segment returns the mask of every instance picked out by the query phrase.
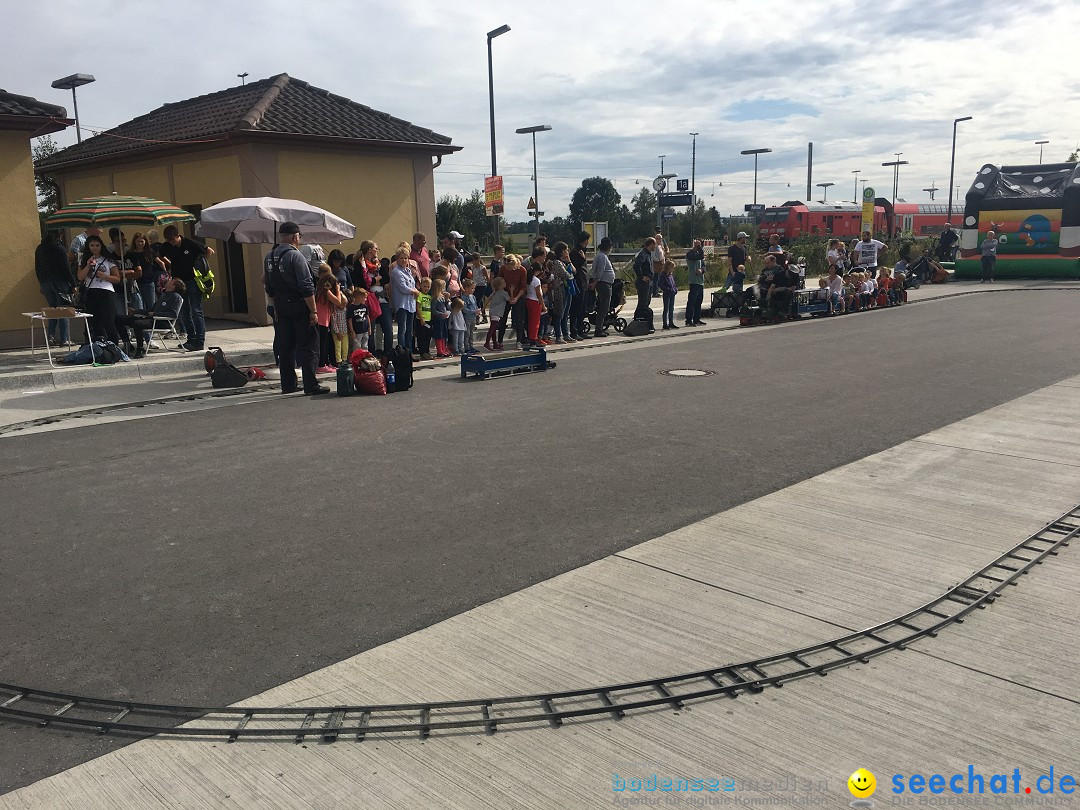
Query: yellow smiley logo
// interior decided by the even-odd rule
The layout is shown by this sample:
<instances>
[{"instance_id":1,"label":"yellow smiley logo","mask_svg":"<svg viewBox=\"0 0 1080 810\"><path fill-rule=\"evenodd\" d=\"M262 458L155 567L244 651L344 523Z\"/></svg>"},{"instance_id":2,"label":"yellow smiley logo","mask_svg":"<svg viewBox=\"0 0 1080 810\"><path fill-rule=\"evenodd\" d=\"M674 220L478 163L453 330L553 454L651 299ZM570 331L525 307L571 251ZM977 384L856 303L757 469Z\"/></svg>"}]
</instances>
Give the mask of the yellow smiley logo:
<instances>
[{"instance_id":1,"label":"yellow smiley logo","mask_svg":"<svg viewBox=\"0 0 1080 810\"><path fill-rule=\"evenodd\" d=\"M876 781L874 775L869 771L863 768L860 768L849 776L848 785L850 793L857 798L868 798L876 791Z\"/></svg>"}]
</instances>

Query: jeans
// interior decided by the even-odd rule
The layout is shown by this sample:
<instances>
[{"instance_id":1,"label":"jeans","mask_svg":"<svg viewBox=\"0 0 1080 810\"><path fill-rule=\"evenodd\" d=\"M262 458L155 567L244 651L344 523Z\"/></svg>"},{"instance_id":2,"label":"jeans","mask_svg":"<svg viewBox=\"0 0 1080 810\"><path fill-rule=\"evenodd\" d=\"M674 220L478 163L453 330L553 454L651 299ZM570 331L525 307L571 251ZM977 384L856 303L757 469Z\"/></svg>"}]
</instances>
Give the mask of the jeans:
<instances>
[{"instance_id":1,"label":"jeans","mask_svg":"<svg viewBox=\"0 0 1080 810\"><path fill-rule=\"evenodd\" d=\"M383 307L379 317L375 319L375 323L379 328L382 334L383 352L389 354L393 348L393 335L394 323L389 308L389 304L380 302ZM370 344L372 352L376 350L375 335L374 329L372 327Z\"/></svg>"},{"instance_id":2,"label":"jeans","mask_svg":"<svg viewBox=\"0 0 1080 810\"><path fill-rule=\"evenodd\" d=\"M67 303L61 302L61 294L70 296L70 288L66 286L62 287L52 282L39 284L41 291L49 307L54 307L70 305L70 299ZM66 344L70 337L70 321L66 318L50 319L47 324L48 337L55 340L59 329L59 342Z\"/></svg>"},{"instance_id":3,"label":"jeans","mask_svg":"<svg viewBox=\"0 0 1080 810\"><path fill-rule=\"evenodd\" d=\"M650 281L642 280L636 280L635 285L638 298L634 316L635 318L648 319L648 315L647 310L651 309L651 300L652 294ZM606 316L608 310L604 309L601 313L602 317ZM601 310L598 305L598 312Z\"/></svg>"},{"instance_id":4,"label":"jeans","mask_svg":"<svg viewBox=\"0 0 1080 810\"><path fill-rule=\"evenodd\" d=\"M566 294L563 303L563 309L558 320L559 326L556 327L556 336L558 336L560 328L564 338L568 338L571 336L570 323L570 314L574 298Z\"/></svg>"},{"instance_id":5,"label":"jeans","mask_svg":"<svg viewBox=\"0 0 1080 810\"><path fill-rule=\"evenodd\" d=\"M604 321L610 309L612 286L610 282L597 281L595 285L596 299L597 325L595 334L603 332L603 327Z\"/></svg>"},{"instance_id":6,"label":"jeans","mask_svg":"<svg viewBox=\"0 0 1080 810\"><path fill-rule=\"evenodd\" d=\"M471 318L466 318L466 326L464 342L465 351L470 352L474 351L474 332L476 325L476 317Z\"/></svg>"},{"instance_id":7,"label":"jeans","mask_svg":"<svg viewBox=\"0 0 1080 810\"><path fill-rule=\"evenodd\" d=\"M156 290L156 285L153 283L145 283L139 282L138 287L142 301L142 308L149 311L153 310L155 304L157 299Z\"/></svg>"},{"instance_id":8,"label":"jeans","mask_svg":"<svg viewBox=\"0 0 1080 810\"><path fill-rule=\"evenodd\" d=\"M664 326L674 326L674 307L676 294L669 291L663 291L663 312L662 314Z\"/></svg>"},{"instance_id":9,"label":"jeans","mask_svg":"<svg viewBox=\"0 0 1080 810\"><path fill-rule=\"evenodd\" d=\"M198 288L193 279L189 284L185 279L186 289L184 296L185 303L181 313L181 319L188 336L188 343L198 348L203 348L205 341L205 321L203 313L203 293ZM308 316L304 315L305 321Z\"/></svg>"},{"instance_id":10,"label":"jeans","mask_svg":"<svg viewBox=\"0 0 1080 810\"><path fill-rule=\"evenodd\" d=\"M452 329L450 331L452 339L452 349L453 353L460 355L464 353L465 349L465 330Z\"/></svg>"},{"instance_id":11,"label":"jeans","mask_svg":"<svg viewBox=\"0 0 1080 810\"><path fill-rule=\"evenodd\" d=\"M700 322L701 320L702 305L704 292L704 286L699 284L690 284L687 298L685 322L689 325Z\"/></svg>"},{"instance_id":12,"label":"jeans","mask_svg":"<svg viewBox=\"0 0 1080 810\"><path fill-rule=\"evenodd\" d=\"M397 325L397 341L398 347L411 354L413 347L413 326L415 318L415 313L402 309L395 310L395 318Z\"/></svg>"},{"instance_id":13,"label":"jeans","mask_svg":"<svg viewBox=\"0 0 1080 810\"><path fill-rule=\"evenodd\" d=\"M314 392L317 388L318 332L316 326L310 323L310 315L305 304L301 302L285 303L283 307L275 300L280 375L282 392L287 393L297 390L297 381L294 360L298 360L301 366L304 392Z\"/></svg>"}]
</instances>

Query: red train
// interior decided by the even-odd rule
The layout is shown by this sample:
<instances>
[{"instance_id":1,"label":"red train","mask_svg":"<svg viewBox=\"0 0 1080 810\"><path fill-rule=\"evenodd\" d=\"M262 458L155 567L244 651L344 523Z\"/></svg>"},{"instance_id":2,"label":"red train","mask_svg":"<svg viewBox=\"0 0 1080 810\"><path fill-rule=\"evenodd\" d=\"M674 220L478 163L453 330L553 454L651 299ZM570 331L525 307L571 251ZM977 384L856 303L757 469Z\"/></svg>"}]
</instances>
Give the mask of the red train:
<instances>
[{"instance_id":1,"label":"red train","mask_svg":"<svg viewBox=\"0 0 1080 810\"><path fill-rule=\"evenodd\" d=\"M804 236L836 237L846 241L858 237L861 231L862 206L852 204L804 203L800 201L787 201L782 206L766 209L759 225L759 239L766 242L772 234L778 235L783 244ZM946 204L897 202L894 207L889 199L877 198L875 202L873 230L876 236L909 232L918 237L940 234L948 220ZM962 221L962 207L954 202L952 224L959 227Z\"/></svg>"}]
</instances>

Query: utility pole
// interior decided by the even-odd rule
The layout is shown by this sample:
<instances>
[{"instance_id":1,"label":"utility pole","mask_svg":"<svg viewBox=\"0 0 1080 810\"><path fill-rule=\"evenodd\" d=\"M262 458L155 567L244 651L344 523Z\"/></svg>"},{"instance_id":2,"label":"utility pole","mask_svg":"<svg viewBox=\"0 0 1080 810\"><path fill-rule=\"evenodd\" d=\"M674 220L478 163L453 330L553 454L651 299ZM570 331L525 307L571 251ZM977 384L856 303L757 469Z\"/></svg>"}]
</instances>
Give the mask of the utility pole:
<instances>
[{"instance_id":1,"label":"utility pole","mask_svg":"<svg viewBox=\"0 0 1080 810\"><path fill-rule=\"evenodd\" d=\"M692 165L691 188L691 203L690 226L690 246L693 246L695 231L696 205L696 197L695 193L696 187L696 138L699 133L693 131L691 134L693 139L692 146Z\"/></svg>"}]
</instances>

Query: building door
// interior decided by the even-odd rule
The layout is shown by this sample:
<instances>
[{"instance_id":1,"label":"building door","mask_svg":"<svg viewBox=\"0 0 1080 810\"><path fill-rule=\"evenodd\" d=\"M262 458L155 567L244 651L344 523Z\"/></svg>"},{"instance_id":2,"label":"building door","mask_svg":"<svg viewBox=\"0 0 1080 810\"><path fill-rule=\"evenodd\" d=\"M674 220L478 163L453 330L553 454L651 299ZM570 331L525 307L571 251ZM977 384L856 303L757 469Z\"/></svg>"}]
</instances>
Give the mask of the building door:
<instances>
[{"instance_id":1,"label":"building door","mask_svg":"<svg viewBox=\"0 0 1080 810\"><path fill-rule=\"evenodd\" d=\"M229 311L235 313L248 313L248 303L243 246L236 242L235 238L231 236L225 244L224 259Z\"/></svg>"}]
</instances>

